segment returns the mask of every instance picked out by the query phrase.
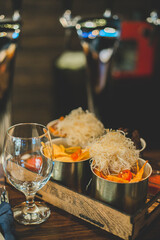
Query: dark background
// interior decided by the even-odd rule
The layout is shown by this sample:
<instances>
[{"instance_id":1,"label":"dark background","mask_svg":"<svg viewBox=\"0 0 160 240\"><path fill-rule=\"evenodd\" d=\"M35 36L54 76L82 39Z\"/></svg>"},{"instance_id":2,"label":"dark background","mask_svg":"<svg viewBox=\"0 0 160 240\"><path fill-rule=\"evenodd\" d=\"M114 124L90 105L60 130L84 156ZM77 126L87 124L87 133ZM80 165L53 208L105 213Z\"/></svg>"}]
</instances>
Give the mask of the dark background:
<instances>
[{"instance_id":1,"label":"dark background","mask_svg":"<svg viewBox=\"0 0 160 240\"><path fill-rule=\"evenodd\" d=\"M66 33L59 21L59 18L63 13L66 8L71 7L73 17L79 15L83 17L88 16L102 15L106 8L110 8L112 12L118 15L122 21L134 20L144 21L153 9L158 9L157 1L136 0L132 1L120 0L111 1L105 0L75 0L71 1L63 0L23 0L21 12L22 20L22 31L16 58L14 80L12 94L12 124L20 122L37 122L45 124L56 118L69 113L73 109L82 106L85 110L87 107L85 85L86 76L84 64L79 68L75 70L62 70L58 68L56 64L58 59L66 49L74 52L83 53L75 30L73 30L68 46ZM114 95L113 101L108 97L105 102L101 102L103 106L109 104L109 108L106 107L105 118L108 121L104 122L106 127L116 128L121 127L128 127L132 129L138 129L141 136L146 140L148 148L160 148L160 142L159 138L160 134L160 106L159 85L160 77L158 63L159 65L159 48L157 48L154 63L154 70L152 76L143 78L129 79L121 79L115 82L111 91ZM12 8L11 1L7 0L0 0L0 14L5 14L10 16L12 13ZM159 28L156 33L156 37L159 42Z\"/></svg>"}]
</instances>

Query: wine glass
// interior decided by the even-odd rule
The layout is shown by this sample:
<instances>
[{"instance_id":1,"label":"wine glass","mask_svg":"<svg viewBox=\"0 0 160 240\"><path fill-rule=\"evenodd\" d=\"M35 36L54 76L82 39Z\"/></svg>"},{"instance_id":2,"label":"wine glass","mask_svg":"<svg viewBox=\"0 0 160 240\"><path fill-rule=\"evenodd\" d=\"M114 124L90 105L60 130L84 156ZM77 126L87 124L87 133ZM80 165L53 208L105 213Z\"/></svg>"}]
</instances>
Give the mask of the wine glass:
<instances>
[{"instance_id":1,"label":"wine glass","mask_svg":"<svg viewBox=\"0 0 160 240\"><path fill-rule=\"evenodd\" d=\"M45 221L50 215L50 209L42 202L35 202L34 197L37 191L45 185L49 179L52 173L53 168L51 140L50 134L47 128L41 124L33 123L21 123L10 127L7 131L4 142L2 160L4 171L8 179L13 186L22 192L23 192L26 198L26 202L24 202L17 206L13 207L13 215L16 220L20 223L26 225L39 224ZM43 153L43 149L46 143L50 150L46 157Z\"/></svg>"},{"instance_id":2,"label":"wine glass","mask_svg":"<svg viewBox=\"0 0 160 240\"><path fill-rule=\"evenodd\" d=\"M107 9L104 13L103 16L97 17L82 18L77 22L76 27L77 33L81 43L87 62L87 72L88 74L87 83L88 109L92 112L96 112L96 104L99 100L100 93L106 95L106 91L105 91L108 80L110 65L112 57L116 49L117 49L120 37L120 32L121 28L120 25L120 21L117 15L111 15L111 11ZM101 101L99 105L104 105L105 101Z\"/></svg>"}]
</instances>

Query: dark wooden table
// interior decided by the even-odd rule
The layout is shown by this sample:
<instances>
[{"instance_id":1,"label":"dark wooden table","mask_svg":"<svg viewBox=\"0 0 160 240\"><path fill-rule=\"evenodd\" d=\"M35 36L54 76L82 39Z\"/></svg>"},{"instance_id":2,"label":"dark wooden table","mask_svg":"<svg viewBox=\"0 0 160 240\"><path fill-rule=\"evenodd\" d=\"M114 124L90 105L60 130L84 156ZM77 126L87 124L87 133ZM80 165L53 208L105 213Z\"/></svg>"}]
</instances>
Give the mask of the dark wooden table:
<instances>
[{"instance_id":1,"label":"dark wooden table","mask_svg":"<svg viewBox=\"0 0 160 240\"><path fill-rule=\"evenodd\" d=\"M39 225L33 226L24 226L19 224L15 222L16 233L17 235L17 239L22 240L44 240L63 240L61 239L76 240L80 239L87 240L94 240L92 239L101 240L118 240L121 239L88 223L66 212L51 205L49 205L51 209L51 215L47 221ZM137 240L160 240L160 214L156 219L147 229L142 235L137 238ZM6 185L9 195L11 206L15 206L17 203L21 203L25 199L23 194L10 185ZM144 158L149 160L153 168L157 168L160 169L160 151L145 151L144 154ZM3 172L0 168L1 175L2 177Z\"/></svg>"}]
</instances>

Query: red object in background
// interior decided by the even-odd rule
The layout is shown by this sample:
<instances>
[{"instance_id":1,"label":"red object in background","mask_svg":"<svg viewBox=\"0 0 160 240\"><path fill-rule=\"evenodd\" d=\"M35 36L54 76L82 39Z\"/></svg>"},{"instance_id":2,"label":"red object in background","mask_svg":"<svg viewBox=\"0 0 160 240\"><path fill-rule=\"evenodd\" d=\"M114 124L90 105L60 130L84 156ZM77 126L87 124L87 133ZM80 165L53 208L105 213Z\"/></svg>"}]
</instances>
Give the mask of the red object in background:
<instances>
[{"instance_id":1,"label":"red object in background","mask_svg":"<svg viewBox=\"0 0 160 240\"><path fill-rule=\"evenodd\" d=\"M156 47L156 41L152 42L149 35L152 32L153 28L151 25L146 22L138 21L124 21L121 25L122 30L121 33L120 45L117 51L119 53L119 57L115 59L115 65L113 68L112 74L113 78L117 79L122 78L130 78L145 77L149 77L153 74L154 68L154 59ZM126 66L129 65L129 61L130 61L132 66L131 66L129 70ZM126 47L130 45L130 50ZM134 45L134 50L132 46L132 45ZM120 53L119 51L121 48Z\"/></svg>"},{"instance_id":2,"label":"red object in background","mask_svg":"<svg viewBox=\"0 0 160 240\"><path fill-rule=\"evenodd\" d=\"M41 156L32 156L32 157L27 159L25 163L25 167L30 170L34 172L38 172L40 169L43 161Z\"/></svg>"},{"instance_id":3,"label":"red object in background","mask_svg":"<svg viewBox=\"0 0 160 240\"><path fill-rule=\"evenodd\" d=\"M148 189L149 193L149 194L154 195L160 191L160 171L153 170L152 174L149 178L149 185L148 183L149 191Z\"/></svg>"}]
</instances>

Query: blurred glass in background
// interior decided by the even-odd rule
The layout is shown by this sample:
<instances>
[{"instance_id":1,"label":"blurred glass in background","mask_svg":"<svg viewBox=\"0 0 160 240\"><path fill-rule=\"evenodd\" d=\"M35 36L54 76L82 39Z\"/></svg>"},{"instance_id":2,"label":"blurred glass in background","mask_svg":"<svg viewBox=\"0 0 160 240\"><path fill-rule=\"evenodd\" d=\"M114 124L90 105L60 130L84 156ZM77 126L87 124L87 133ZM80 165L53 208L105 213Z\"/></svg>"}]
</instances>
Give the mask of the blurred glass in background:
<instances>
[{"instance_id":1,"label":"blurred glass in background","mask_svg":"<svg viewBox=\"0 0 160 240\"><path fill-rule=\"evenodd\" d=\"M13 1L12 2L12 6L13 8L11 9L12 13L10 14L7 12L0 12L0 154L1 154L3 143L5 133L7 129L11 124L11 116L12 110L11 106L12 102L11 99L13 82L14 72L15 60L17 48L21 30L21 21L19 9L21 1L17 0Z\"/></svg>"}]
</instances>

